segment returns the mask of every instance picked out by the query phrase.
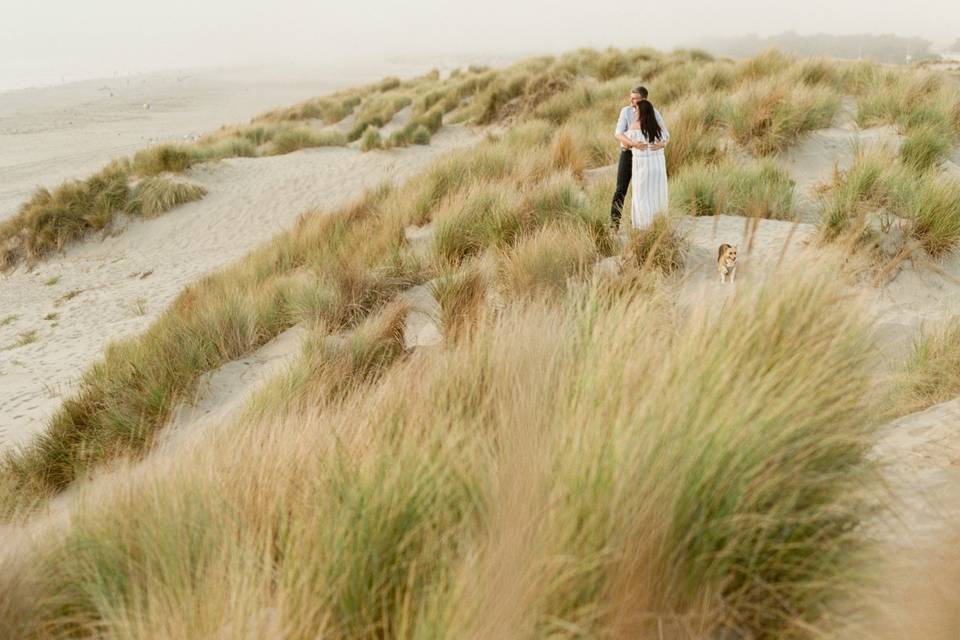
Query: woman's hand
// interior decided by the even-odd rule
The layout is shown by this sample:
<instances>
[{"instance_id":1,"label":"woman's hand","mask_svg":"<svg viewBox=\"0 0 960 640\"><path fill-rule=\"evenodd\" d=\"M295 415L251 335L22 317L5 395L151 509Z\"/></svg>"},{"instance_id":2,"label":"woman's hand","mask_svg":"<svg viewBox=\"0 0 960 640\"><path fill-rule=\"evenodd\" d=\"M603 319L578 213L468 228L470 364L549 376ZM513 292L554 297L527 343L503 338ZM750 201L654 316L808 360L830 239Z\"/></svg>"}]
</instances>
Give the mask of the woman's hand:
<instances>
[{"instance_id":1,"label":"woman's hand","mask_svg":"<svg viewBox=\"0 0 960 640\"><path fill-rule=\"evenodd\" d=\"M645 150L649 148L651 146L644 142L637 142L632 145L632 149L633 148L640 150Z\"/></svg>"},{"instance_id":2,"label":"woman's hand","mask_svg":"<svg viewBox=\"0 0 960 640\"><path fill-rule=\"evenodd\" d=\"M666 144L663 142L656 142L648 147L652 150L660 150L665 148Z\"/></svg>"}]
</instances>

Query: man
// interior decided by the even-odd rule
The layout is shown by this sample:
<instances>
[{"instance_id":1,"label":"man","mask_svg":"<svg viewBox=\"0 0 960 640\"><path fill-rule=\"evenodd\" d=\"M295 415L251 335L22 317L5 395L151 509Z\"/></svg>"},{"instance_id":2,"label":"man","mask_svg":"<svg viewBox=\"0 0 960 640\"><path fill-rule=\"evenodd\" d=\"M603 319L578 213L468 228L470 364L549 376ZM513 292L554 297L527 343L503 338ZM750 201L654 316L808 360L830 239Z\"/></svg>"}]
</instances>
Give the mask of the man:
<instances>
[{"instance_id":1,"label":"man","mask_svg":"<svg viewBox=\"0 0 960 640\"><path fill-rule=\"evenodd\" d=\"M621 152L619 157L616 188L613 198L611 212L611 225L614 232L618 231L624 199L632 177L632 149L645 149L649 146L644 143L631 141L625 134L631 123L637 120L636 105L642 100L648 100L648 90L642 86L637 86L630 92L630 105L625 107L621 110L615 131L615 136L621 145ZM659 111L655 110L656 119L664 133L668 132Z\"/></svg>"}]
</instances>

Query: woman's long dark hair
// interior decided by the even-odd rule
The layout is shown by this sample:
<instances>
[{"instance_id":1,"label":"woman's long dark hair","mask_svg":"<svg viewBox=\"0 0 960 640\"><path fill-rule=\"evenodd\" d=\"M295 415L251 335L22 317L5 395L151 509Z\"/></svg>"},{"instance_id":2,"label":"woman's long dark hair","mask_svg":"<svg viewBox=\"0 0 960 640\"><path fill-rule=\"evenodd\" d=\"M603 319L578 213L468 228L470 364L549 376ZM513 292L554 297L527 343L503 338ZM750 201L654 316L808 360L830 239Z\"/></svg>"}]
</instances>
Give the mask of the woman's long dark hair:
<instances>
[{"instance_id":1,"label":"woman's long dark hair","mask_svg":"<svg viewBox=\"0 0 960 640\"><path fill-rule=\"evenodd\" d=\"M648 142L654 142L660 140L662 133L661 128L657 120L655 110L652 104L647 100L640 100L637 105L637 112L641 130L645 136Z\"/></svg>"}]
</instances>

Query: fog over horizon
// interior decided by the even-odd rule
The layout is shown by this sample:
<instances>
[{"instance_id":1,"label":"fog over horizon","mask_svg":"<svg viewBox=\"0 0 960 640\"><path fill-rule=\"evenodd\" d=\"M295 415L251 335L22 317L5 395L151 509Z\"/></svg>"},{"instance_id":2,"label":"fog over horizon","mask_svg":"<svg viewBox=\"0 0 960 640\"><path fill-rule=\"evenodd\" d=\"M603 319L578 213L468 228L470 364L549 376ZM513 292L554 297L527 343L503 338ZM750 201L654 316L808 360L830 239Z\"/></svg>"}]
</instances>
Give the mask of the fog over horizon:
<instances>
[{"instance_id":1,"label":"fog over horizon","mask_svg":"<svg viewBox=\"0 0 960 640\"><path fill-rule=\"evenodd\" d=\"M374 65L396 57L421 60L457 56L514 56L561 52L581 47L658 47L695 46L701 39L749 35L767 36L792 31L805 35L891 34L924 38L940 48L960 39L960 3L955 0L918 0L893 7L866 0L812 0L805 2L774 0L729 0L723 3L681 0L663 3L625 3L617 5L557 0L462 2L419 0L404 5L383 1L323 3L294 0L253 1L249 0L168 0L164 3L109 0L34 2L13 0L0 21L0 90L159 70L216 66L299 66L305 68L350 64Z\"/></svg>"}]
</instances>

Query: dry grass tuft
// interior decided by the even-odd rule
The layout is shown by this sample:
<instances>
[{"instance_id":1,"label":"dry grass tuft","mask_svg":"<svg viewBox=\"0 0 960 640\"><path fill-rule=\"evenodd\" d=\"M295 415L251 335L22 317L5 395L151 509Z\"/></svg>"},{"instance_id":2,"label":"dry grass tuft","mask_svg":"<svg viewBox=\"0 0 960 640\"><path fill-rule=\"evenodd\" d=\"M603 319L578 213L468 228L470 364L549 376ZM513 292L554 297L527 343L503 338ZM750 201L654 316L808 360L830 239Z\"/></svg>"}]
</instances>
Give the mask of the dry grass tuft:
<instances>
[{"instance_id":1,"label":"dry grass tuft","mask_svg":"<svg viewBox=\"0 0 960 640\"><path fill-rule=\"evenodd\" d=\"M147 217L154 217L183 204L201 199L208 193L202 186L155 176L140 180L133 189L132 194L126 208L126 212Z\"/></svg>"},{"instance_id":2,"label":"dry grass tuft","mask_svg":"<svg viewBox=\"0 0 960 640\"><path fill-rule=\"evenodd\" d=\"M167 172L174 173L181 173L202 160L201 154L193 147L189 145L173 144L163 144L135 153L132 163L133 172L140 176L148 177Z\"/></svg>"},{"instance_id":3,"label":"dry grass tuft","mask_svg":"<svg viewBox=\"0 0 960 640\"><path fill-rule=\"evenodd\" d=\"M488 292L491 278L482 264L475 263L466 265L454 271L445 271L430 283L430 288L441 309L440 319L445 337L450 340L455 340L463 336L468 329L474 325L478 319Z\"/></svg>"},{"instance_id":4,"label":"dry grass tuft","mask_svg":"<svg viewBox=\"0 0 960 640\"><path fill-rule=\"evenodd\" d=\"M623 254L624 264L631 268L642 271L655 270L665 275L669 275L681 272L684 267L689 244L679 230L674 219L666 215L661 215L654 218L653 223L644 229L631 232Z\"/></svg>"},{"instance_id":5,"label":"dry grass tuft","mask_svg":"<svg viewBox=\"0 0 960 640\"><path fill-rule=\"evenodd\" d=\"M116 213L126 207L130 192L128 184L129 168L125 163L113 163L99 173L83 181L68 181L53 191L41 188L20 208L15 216L0 223L0 268L10 267L20 259L37 260L52 251L61 249L69 242L79 239L91 231L102 229L112 221Z\"/></svg>"},{"instance_id":6,"label":"dry grass tuft","mask_svg":"<svg viewBox=\"0 0 960 640\"><path fill-rule=\"evenodd\" d=\"M581 227L559 224L548 224L520 241L514 246L503 252L499 259L499 277L505 291L511 296L527 298L539 295L557 295L565 291L571 279L582 278L589 273L598 256L596 244L591 236Z\"/></svg>"},{"instance_id":7,"label":"dry grass tuft","mask_svg":"<svg viewBox=\"0 0 960 640\"><path fill-rule=\"evenodd\" d=\"M910 132L904 140L900 150L900 158L903 164L918 172L923 172L935 166L949 157L952 147L950 138L945 136L942 130L929 125L925 125L916 128Z\"/></svg>"},{"instance_id":8,"label":"dry grass tuft","mask_svg":"<svg viewBox=\"0 0 960 640\"><path fill-rule=\"evenodd\" d=\"M347 143L343 134L335 130L327 130L321 131L305 126L283 126L273 135L269 152L272 155L280 155L306 148L330 146L341 146Z\"/></svg>"},{"instance_id":9,"label":"dry grass tuft","mask_svg":"<svg viewBox=\"0 0 960 640\"><path fill-rule=\"evenodd\" d=\"M916 341L906 364L892 401L892 413L897 416L913 413L960 396L960 321L955 319L943 323L938 326L922 330Z\"/></svg>"},{"instance_id":10,"label":"dry grass tuft","mask_svg":"<svg viewBox=\"0 0 960 640\"><path fill-rule=\"evenodd\" d=\"M379 129L371 125L365 131L360 141L360 150L366 152L383 148L383 141Z\"/></svg>"}]
</instances>

